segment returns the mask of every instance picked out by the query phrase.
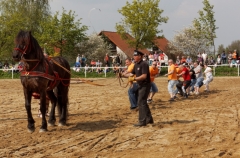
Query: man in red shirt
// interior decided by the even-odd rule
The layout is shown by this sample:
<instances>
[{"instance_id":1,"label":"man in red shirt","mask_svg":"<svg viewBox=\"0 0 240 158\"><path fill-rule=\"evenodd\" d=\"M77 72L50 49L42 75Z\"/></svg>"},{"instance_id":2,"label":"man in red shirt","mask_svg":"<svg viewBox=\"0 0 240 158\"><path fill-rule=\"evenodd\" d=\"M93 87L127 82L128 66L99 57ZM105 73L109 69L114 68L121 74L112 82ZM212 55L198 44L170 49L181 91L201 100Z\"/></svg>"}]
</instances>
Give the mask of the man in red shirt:
<instances>
[{"instance_id":1,"label":"man in red shirt","mask_svg":"<svg viewBox=\"0 0 240 158\"><path fill-rule=\"evenodd\" d=\"M184 96L186 99L188 96L187 92L186 94L186 89L190 86L191 82L191 77L189 71L184 65L180 65L179 67L179 71L180 69L181 73L176 75L178 76L182 76L184 80L184 81L177 84L177 88L180 93L180 95Z\"/></svg>"},{"instance_id":2,"label":"man in red shirt","mask_svg":"<svg viewBox=\"0 0 240 158\"><path fill-rule=\"evenodd\" d=\"M104 58L105 66L106 64L109 68L110 64L109 59L109 55L107 53L106 56Z\"/></svg>"}]
</instances>

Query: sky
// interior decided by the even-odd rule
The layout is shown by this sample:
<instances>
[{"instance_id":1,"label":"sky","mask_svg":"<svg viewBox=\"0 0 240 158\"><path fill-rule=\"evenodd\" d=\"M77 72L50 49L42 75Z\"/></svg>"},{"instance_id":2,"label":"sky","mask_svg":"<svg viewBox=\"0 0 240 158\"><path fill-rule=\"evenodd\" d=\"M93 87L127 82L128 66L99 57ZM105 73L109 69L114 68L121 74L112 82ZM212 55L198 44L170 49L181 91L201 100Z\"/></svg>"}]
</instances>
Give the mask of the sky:
<instances>
[{"instance_id":1,"label":"sky","mask_svg":"<svg viewBox=\"0 0 240 158\"><path fill-rule=\"evenodd\" d=\"M116 32L115 25L122 21L122 15L117 11L126 5L127 0L51 0L50 3L51 10L53 14L57 11L61 12L63 7L66 11L73 10L77 16L76 19L81 19L82 26L83 25L89 26L87 33L89 35L95 32L99 33L103 30ZM191 25L194 18L199 18L198 10L203 10L203 5L202 0L160 0L159 8L163 10L162 16L167 16L169 19L167 23L163 23L157 28L164 31L162 34L169 40L172 40L177 31L180 31L184 28ZM216 50L221 43L226 47L236 40L240 40L240 17L239 19L240 11L239 7L240 5L240 0L210 0L210 4L214 6L213 11L215 12L214 15L218 29L216 31L217 39L216 37L215 42ZM128 0L128 2L132 3L132 0Z\"/></svg>"}]
</instances>

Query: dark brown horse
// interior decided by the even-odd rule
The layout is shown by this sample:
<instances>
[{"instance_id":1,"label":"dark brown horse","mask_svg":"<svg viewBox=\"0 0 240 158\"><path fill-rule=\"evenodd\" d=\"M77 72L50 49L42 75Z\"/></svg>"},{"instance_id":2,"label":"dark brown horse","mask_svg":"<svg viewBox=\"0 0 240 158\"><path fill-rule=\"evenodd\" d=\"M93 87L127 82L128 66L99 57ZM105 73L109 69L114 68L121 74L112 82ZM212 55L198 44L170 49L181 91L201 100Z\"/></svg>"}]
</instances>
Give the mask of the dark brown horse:
<instances>
[{"instance_id":1,"label":"dark brown horse","mask_svg":"<svg viewBox=\"0 0 240 158\"><path fill-rule=\"evenodd\" d=\"M13 58L17 61L21 60L24 64L24 68L21 72L21 81L23 88L25 99L25 107L27 112L28 122L28 130L33 133L35 129L35 122L32 116L31 109L31 105L32 93L35 92L40 94L40 110L42 114L42 124L39 132L47 131L47 123L45 115L46 113L46 95L51 101L52 106L48 122L48 125L55 125L56 120L55 113L55 107L58 106L59 112L59 125L66 125L67 118L68 104L68 95L70 80L70 68L69 64L65 59L61 57L57 57L49 58L45 57L43 52L37 41L31 34L31 32L27 31L20 31L15 39L16 48L15 46L13 53Z\"/></svg>"}]
</instances>

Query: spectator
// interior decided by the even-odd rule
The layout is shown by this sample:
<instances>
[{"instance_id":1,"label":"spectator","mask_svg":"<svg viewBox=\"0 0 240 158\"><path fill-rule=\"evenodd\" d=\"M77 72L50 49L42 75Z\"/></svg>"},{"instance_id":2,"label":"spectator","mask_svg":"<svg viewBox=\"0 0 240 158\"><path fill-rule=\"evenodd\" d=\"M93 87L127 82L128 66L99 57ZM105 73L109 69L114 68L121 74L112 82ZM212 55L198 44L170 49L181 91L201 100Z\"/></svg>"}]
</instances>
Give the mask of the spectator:
<instances>
[{"instance_id":1,"label":"spectator","mask_svg":"<svg viewBox=\"0 0 240 158\"><path fill-rule=\"evenodd\" d=\"M186 63L186 61L185 56L182 56L182 58L180 62L181 64Z\"/></svg>"},{"instance_id":2,"label":"spectator","mask_svg":"<svg viewBox=\"0 0 240 158\"><path fill-rule=\"evenodd\" d=\"M85 70L86 72L90 72L91 69L90 69L88 64L85 65Z\"/></svg>"},{"instance_id":3,"label":"spectator","mask_svg":"<svg viewBox=\"0 0 240 158\"><path fill-rule=\"evenodd\" d=\"M217 65L221 65L222 61L222 59L218 53L218 55L216 61L216 62Z\"/></svg>"},{"instance_id":4,"label":"spectator","mask_svg":"<svg viewBox=\"0 0 240 158\"><path fill-rule=\"evenodd\" d=\"M234 52L232 54L232 62L230 63L236 63L237 57L237 53L235 49Z\"/></svg>"},{"instance_id":5,"label":"spectator","mask_svg":"<svg viewBox=\"0 0 240 158\"><path fill-rule=\"evenodd\" d=\"M214 65L215 63L215 59L214 61L213 56L210 56L209 63L210 65Z\"/></svg>"},{"instance_id":6,"label":"spectator","mask_svg":"<svg viewBox=\"0 0 240 158\"><path fill-rule=\"evenodd\" d=\"M96 62L93 60L91 60L91 63L90 63L92 67L95 67L96 66Z\"/></svg>"},{"instance_id":7,"label":"spectator","mask_svg":"<svg viewBox=\"0 0 240 158\"><path fill-rule=\"evenodd\" d=\"M190 56L187 56L186 63L188 63L189 66L192 62L192 58L191 60Z\"/></svg>"},{"instance_id":8,"label":"spectator","mask_svg":"<svg viewBox=\"0 0 240 158\"><path fill-rule=\"evenodd\" d=\"M226 64L227 56L224 50L221 55L222 64Z\"/></svg>"},{"instance_id":9,"label":"spectator","mask_svg":"<svg viewBox=\"0 0 240 158\"><path fill-rule=\"evenodd\" d=\"M159 55L159 61L161 66L165 66L165 62L164 59L165 61L164 57L164 53L161 51Z\"/></svg>"},{"instance_id":10,"label":"spectator","mask_svg":"<svg viewBox=\"0 0 240 158\"><path fill-rule=\"evenodd\" d=\"M228 53L228 63L230 66L232 59L232 54L230 50Z\"/></svg>"},{"instance_id":11,"label":"spectator","mask_svg":"<svg viewBox=\"0 0 240 158\"><path fill-rule=\"evenodd\" d=\"M116 58L115 60L117 65L118 64L121 65L121 61L120 56L118 53Z\"/></svg>"},{"instance_id":12,"label":"spectator","mask_svg":"<svg viewBox=\"0 0 240 158\"><path fill-rule=\"evenodd\" d=\"M180 56L177 56L176 63L178 66L181 62L181 61L179 57Z\"/></svg>"},{"instance_id":13,"label":"spectator","mask_svg":"<svg viewBox=\"0 0 240 158\"><path fill-rule=\"evenodd\" d=\"M149 61L149 65L152 65L153 60L154 62L154 57L152 53L150 51L149 57L148 55Z\"/></svg>"},{"instance_id":14,"label":"spectator","mask_svg":"<svg viewBox=\"0 0 240 158\"><path fill-rule=\"evenodd\" d=\"M108 54L106 52L106 56L104 57L104 61L107 66L110 66L110 58Z\"/></svg>"},{"instance_id":15,"label":"spectator","mask_svg":"<svg viewBox=\"0 0 240 158\"><path fill-rule=\"evenodd\" d=\"M200 64L201 63L203 62L202 53L199 52L197 56L197 60Z\"/></svg>"},{"instance_id":16,"label":"spectator","mask_svg":"<svg viewBox=\"0 0 240 158\"><path fill-rule=\"evenodd\" d=\"M146 57L146 61L150 61L149 60L148 56L145 52L144 57L145 59ZM133 62L133 57L132 60Z\"/></svg>"},{"instance_id":17,"label":"spectator","mask_svg":"<svg viewBox=\"0 0 240 158\"><path fill-rule=\"evenodd\" d=\"M78 54L78 56L76 58L76 64L79 64L81 68L81 62L82 60L80 54ZM75 64L75 66L76 66L76 65Z\"/></svg>"},{"instance_id":18,"label":"spectator","mask_svg":"<svg viewBox=\"0 0 240 158\"><path fill-rule=\"evenodd\" d=\"M105 73L110 72L110 71L109 67L106 63L104 71Z\"/></svg>"},{"instance_id":19,"label":"spectator","mask_svg":"<svg viewBox=\"0 0 240 158\"><path fill-rule=\"evenodd\" d=\"M99 61L99 67L102 67L102 63L103 62Z\"/></svg>"},{"instance_id":20,"label":"spectator","mask_svg":"<svg viewBox=\"0 0 240 158\"><path fill-rule=\"evenodd\" d=\"M84 67L86 63L87 60L85 56L83 55L82 54L81 62L81 66Z\"/></svg>"},{"instance_id":21,"label":"spectator","mask_svg":"<svg viewBox=\"0 0 240 158\"><path fill-rule=\"evenodd\" d=\"M100 62L99 59L96 63L96 67L99 67L100 66Z\"/></svg>"},{"instance_id":22,"label":"spectator","mask_svg":"<svg viewBox=\"0 0 240 158\"><path fill-rule=\"evenodd\" d=\"M202 59L204 61L202 61L204 65L206 63L207 55L204 50L202 54Z\"/></svg>"},{"instance_id":23,"label":"spectator","mask_svg":"<svg viewBox=\"0 0 240 158\"><path fill-rule=\"evenodd\" d=\"M207 60L208 55L207 57L207 53L204 52L206 51L203 51L202 56L202 63L205 64Z\"/></svg>"},{"instance_id":24,"label":"spectator","mask_svg":"<svg viewBox=\"0 0 240 158\"><path fill-rule=\"evenodd\" d=\"M100 74L103 72L103 71L101 67L97 67L96 70L97 73Z\"/></svg>"},{"instance_id":25,"label":"spectator","mask_svg":"<svg viewBox=\"0 0 240 158\"><path fill-rule=\"evenodd\" d=\"M116 63L116 57L112 57L112 66L113 68Z\"/></svg>"},{"instance_id":26,"label":"spectator","mask_svg":"<svg viewBox=\"0 0 240 158\"><path fill-rule=\"evenodd\" d=\"M157 52L156 50L153 56L154 57L154 61L157 61L158 60L158 56L159 56Z\"/></svg>"}]
</instances>

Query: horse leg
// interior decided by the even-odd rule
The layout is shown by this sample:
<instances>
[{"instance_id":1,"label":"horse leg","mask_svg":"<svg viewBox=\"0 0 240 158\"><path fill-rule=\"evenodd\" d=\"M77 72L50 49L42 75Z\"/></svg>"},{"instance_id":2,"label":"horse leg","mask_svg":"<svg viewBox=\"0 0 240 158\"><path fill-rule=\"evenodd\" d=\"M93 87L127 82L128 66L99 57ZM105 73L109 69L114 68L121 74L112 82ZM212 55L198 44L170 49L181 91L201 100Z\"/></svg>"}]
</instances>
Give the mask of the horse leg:
<instances>
[{"instance_id":1,"label":"horse leg","mask_svg":"<svg viewBox=\"0 0 240 158\"><path fill-rule=\"evenodd\" d=\"M55 108L57 103L57 99L53 92L54 91L47 91L47 93L52 105L51 108L50 114L49 115L48 126L54 126L56 121L55 112Z\"/></svg>"},{"instance_id":2,"label":"horse leg","mask_svg":"<svg viewBox=\"0 0 240 158\"><path fill-rule=\"evenodd\" d=\"M25 108L27 112L28 123L27 127L29 132L31 133L35 131L35 126L34 124L35 122L32 116L31 107L32 92L27 90L28 89L24 88L25 104Z\"/></svg>"},{"instance_id":3,"label":"horse leg","mask_svg":"<svg viewBox=\"0 0 240 158\"><path fill-rule=\"evenodd\" d=\"M42 114L42 125L39 132L46 132L47 131L47 127L46 114L46 92L44 91L45 92L41 92L40 95L40 110Z\"/></svg>"},{"instance_id":4,"label":"horse leg","mask_svg":"<svg viewBox=\"0 0 240 158\"><path fill-rule=\"evenodd\" d=\"M59 122L59 126L66 126L67 117L68 109L68 87L64 86L65 87L61 88L62 89L58 91L62 94L59 94L58 92L58 103L61 109L60 119Z\"/></svg>"}]
</instances>

